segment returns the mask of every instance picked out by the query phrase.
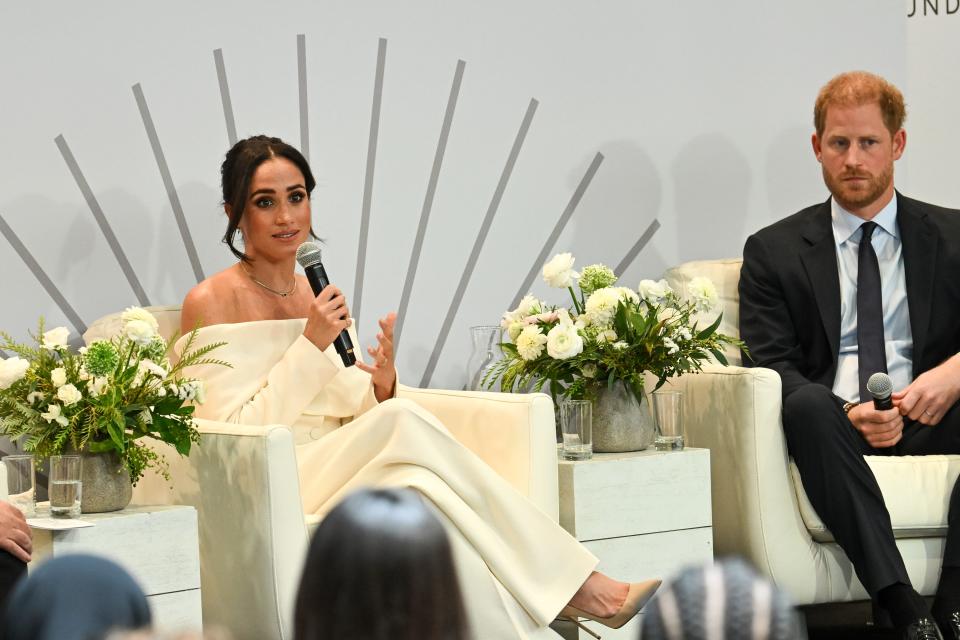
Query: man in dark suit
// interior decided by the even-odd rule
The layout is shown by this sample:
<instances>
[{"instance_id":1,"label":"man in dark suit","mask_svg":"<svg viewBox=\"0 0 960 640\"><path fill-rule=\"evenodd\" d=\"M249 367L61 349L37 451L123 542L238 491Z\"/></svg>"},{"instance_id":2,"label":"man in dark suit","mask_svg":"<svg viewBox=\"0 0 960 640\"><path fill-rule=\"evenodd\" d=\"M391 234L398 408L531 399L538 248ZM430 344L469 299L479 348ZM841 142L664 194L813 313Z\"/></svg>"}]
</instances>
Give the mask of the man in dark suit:
<instances>
[{"instance_id":1,"label":"man in dark suit","mask_svg":"<svg viewBox=\"0 0 960 640\"><path fill-rule=\"evenodd\" d=\"M816 101L813 148L832 198L763 229L746 240L740 284L740 329L755 364L779 372L783 394L783 421L788 448L797 465L811 503L849 557L862 583L878 604L887 610L905 638L939 638L925 602L913 589L894 540L890 518L877 482L862 455L912 455L960 453L960 281L960 213L904 197L893 189L893 163L902 156L906 142L903 96L893 85L873 74L857 72L838 75L822 89ZM933 615L948 639L960 640L960 500L960 490L955 485L950 502L949 529ZM870 374L888 371L893 384L893 410L876 410L865 386Z\"/></svg>"}]
</instances>

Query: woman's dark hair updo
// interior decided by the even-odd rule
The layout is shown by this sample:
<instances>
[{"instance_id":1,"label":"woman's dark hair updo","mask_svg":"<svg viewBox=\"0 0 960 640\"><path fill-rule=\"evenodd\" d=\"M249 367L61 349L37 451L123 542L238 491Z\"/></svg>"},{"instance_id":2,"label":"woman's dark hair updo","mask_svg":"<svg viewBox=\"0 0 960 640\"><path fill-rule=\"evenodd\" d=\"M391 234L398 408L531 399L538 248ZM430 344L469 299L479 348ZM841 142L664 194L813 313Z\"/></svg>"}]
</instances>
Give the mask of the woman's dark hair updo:
<instances>
[{"instance_id":1,"label":"woman's dark hair updo","mask_svg":"<svg viewBox=\"0 0 960 640\"><path fill-rule=\"evenodd\" d=\"M234 246L236 234L245 209L252 179L258 167L267 160L279 157L287 159L297 167L303 175L309 199L316 183L307 161L297 149L278 138L261 135L257 135L239 141L228 151L221 167L221 179L223 204L230 207L227 230L222 240L236 257L244 262L249 262L249 257ZM311 237L317 238L311 229L310 233Z\"/></svg>"}]
</instances>

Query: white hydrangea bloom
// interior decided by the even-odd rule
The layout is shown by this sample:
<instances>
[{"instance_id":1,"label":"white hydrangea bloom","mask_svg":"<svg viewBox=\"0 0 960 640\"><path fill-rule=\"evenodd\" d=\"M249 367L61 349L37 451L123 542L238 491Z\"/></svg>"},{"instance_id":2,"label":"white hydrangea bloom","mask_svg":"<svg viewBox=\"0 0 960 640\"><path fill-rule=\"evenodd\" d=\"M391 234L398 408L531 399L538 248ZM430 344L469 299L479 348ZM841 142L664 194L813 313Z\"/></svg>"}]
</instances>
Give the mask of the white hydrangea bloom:
<instances>
[{"instance_id":1,"label":"white hydrangea bloom","mask_svg":"<svg viewBox=\"0 0 960 640\"><path fill-rule=\"evenodd\" d=\"M7 389L25 376L30 364L26 359L15 356L7 359L0 358L0 390Z\"/></svg>"}]
</instances>

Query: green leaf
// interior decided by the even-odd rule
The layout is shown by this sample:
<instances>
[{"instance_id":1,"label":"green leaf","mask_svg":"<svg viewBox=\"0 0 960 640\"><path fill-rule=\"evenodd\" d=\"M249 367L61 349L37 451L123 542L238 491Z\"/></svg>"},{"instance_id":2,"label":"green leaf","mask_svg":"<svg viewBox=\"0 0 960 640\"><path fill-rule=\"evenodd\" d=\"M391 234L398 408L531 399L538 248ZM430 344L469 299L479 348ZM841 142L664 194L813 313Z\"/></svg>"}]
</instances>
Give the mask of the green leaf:
<instances>
[{"instance_id":1,"label":"green leaf","mask_svg":"<svg viewBox=\"0 0 960 640\"><path fill-rule=\"evenodd\" d=\"M717 360L719 362L723 365L728 365L728 361L725 355L719 350L715 348L709 348L710 351L714 356Z\"/></svg>"},{"instance_id":2,"label":"green leaf","mask_svg":"<svg viewBox=\"0 0 960 640\"><path fill-rule=\"evenodd\" d=\"M720 324L722 319L723 313L717 315L717 317L711 325L705 329L697 333L697 339L701 340L710 337L716 331Z\"/></svg>"}]
</instances>

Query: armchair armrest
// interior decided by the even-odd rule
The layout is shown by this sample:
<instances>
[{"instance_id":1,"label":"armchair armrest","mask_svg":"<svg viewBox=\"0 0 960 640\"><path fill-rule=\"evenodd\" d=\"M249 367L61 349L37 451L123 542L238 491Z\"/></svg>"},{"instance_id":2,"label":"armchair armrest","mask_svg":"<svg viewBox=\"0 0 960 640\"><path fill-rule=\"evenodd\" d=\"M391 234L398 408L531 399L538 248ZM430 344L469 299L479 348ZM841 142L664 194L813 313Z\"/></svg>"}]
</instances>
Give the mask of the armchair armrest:
<instances>
[{"instance_id":1,"label":"armchair armrest","mask_svg":"<svg viewBox=\"0 0 960 640\"><path fill-rule=\"evenodd\" d=\"M744 556L781 586L786 588L800 604L825 600L829 586L815 583L817 577L802 569L813 564L818 553L799 513L797 496L788 469L788 458L781 417L781 383L777 373L768 369L709 365L700 373L681 376L673 383L685 391L685 428L690 446L710 448L715 543L718 554L736 554Z\"/></svg>"},{"instance_id":2,"label":"armchair armrest","mask_svg":"<svg viewBox=\"0 0 960 640\"><path fill-rule=\"evenodd\" d=\"M456 439L476 454L519 491L556 521L559 517L559 507L555 420L552 400L544 393L526 394L419 389L401 385L397 396L412 400L435 415L451 432Z\"/></svg>"},{"instance_id":3,"label":"armchair armrest","mask_svg":"<svg viewBox=\"0 0 960 640\"><path fill-rule=\"evenodd\" d=\"M143 504L175 503L193 505L198 511L204 623L227 627L236 638L292 637L292 615L301 569L308 543L292 435L288 426L275 425L262 427L221 423L197 419L202 442L193 448L188 458L183 458L170 446L157 443L156 449L170 462L171 482L153 474L147 474L135 488L134 501Z\"/></svg>"}]
</instances>

